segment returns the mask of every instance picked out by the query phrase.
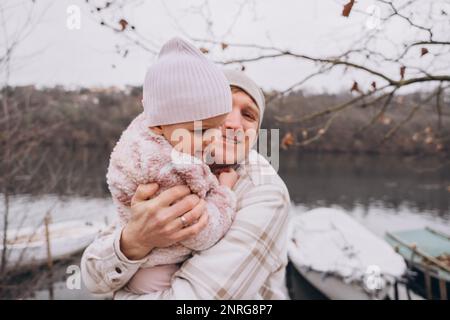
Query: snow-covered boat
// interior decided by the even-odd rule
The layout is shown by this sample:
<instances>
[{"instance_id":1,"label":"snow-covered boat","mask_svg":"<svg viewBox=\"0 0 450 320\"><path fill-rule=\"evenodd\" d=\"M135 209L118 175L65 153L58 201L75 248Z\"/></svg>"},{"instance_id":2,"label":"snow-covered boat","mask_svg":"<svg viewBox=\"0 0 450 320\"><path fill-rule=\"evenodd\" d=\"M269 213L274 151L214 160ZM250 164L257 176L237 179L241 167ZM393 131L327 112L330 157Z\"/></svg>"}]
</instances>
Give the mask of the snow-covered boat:
<instances>
[{"instance_id":1,"label":"snow-covered boat","mask_svg":"<svg viewBox=\"0 0 450 320\"><path fill-rule=\"evenodd\" d=\"M336 209L326 208L317 208L293 217L288 247L289 258L294 267L309 284L316 288L326 297L330 299L353 299L357 300L376 299L384 299L393 292L393 285L404 276L407 267L402 257L386 242L372 233L344 212Z\"/></svg>"},{"instance_id":2,"label":"snow-covered boat","mask_svg":"<svg viewBox=\"0 0 450 320\"><path fill-rule=\"evenodd\" d=\"M7 244L6 255L7 259L6 270L14 270L38 266L47 263L49 260L48 246L50 250L51 261L54 261L68 257L83 250L93 241L100 231L104 228L104 224L99 222L89 222L75 220L48 224L48 238L45 225L38 227L26 227L18 229L9 229L7 232ZM3 250L3 244L0 244L0 254ZM0 233L0 239L3 239L3 233Z\"/></svg>"}]
</instances>

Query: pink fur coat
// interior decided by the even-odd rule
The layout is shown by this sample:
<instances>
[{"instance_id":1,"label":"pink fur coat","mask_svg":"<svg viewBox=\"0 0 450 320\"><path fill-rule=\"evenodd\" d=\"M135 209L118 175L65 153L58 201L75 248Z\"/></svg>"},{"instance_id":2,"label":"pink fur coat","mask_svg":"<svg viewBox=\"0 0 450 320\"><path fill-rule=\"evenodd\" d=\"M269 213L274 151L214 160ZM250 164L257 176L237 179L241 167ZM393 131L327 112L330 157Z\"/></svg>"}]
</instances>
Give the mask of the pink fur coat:
<instances>
[{"instance_id":1,"label":"pink fur coat","mask_svg":"<svg viewBox=\"0 0 450 320\"><path fill-rule=\"evenodd\" d=\"M129 220L131 212L130 208L131 200L139 184L145 184L155 182L161 187L156 195L169 188L178 185L187 185L193 193L206 201L206 206L209 217L207 226L195 237L166 248L153 249L142 267L149 267L182 262L188 258L193 251L205 250L220 240L230 227L235 215L236 203L235 195L228 187L220 186L217 179L211 172L209 167L198 158L176 151L165 138L152 132L145 124L145 116L141 114L136 117L122 134L111 154L107 177L107 181L113 200L117 207L120 220L123 225Z\"/></svg>"}]
</instances>

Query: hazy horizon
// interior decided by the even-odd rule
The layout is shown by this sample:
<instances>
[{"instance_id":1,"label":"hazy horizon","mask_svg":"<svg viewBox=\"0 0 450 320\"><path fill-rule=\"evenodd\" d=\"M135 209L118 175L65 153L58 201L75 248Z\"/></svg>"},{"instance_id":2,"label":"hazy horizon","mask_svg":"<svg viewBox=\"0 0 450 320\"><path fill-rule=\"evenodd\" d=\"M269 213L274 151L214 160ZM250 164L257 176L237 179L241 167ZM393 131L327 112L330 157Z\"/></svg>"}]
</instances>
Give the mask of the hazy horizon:
<instances>
[{"instance_id":1,"label":"hazy horizon","mask_svg":"<svg viewBox=\"0 0 450 320\"><path fill-rule=\"evenodd\" d=\"M210 0L208 14L212 20L211 35L205 26L205 19L194 9L203 1L161 1L132 1L128 2L123 16L136 26L138 31L153 42L156 52L165 41L174 36L183 36L220 41L227 43L248 43L262 45L272 45L315 56L327 56L348 48L353 41L367 30L367 10L374 2L369 0L357 1L349 19L341 15L342 7L346 0L300 1L249 1L241 7L242 1L225 2ZM10 85L35 85L39 87L50 87L61 85L68 88L80 87L141 86L146 70L156 56L132 46L126 58L116 52L115 45L123 46L126 41L118 34L100 25L89 11L91 7L82 0L63 0L55 2L46 0L37 2L36 10L44 12L36 27L17 48L17 59L11 72ZM301 60L287 57L274 60L246 63L246 71L265 91L285 89L315 70L314 65ZM348 91L354 79L367 89L374 77L352 70L346 72L339 68L328 74L313 79L301 88L306 92L317 93L332 93ZM229 47L223 51L217 46L207 46L212 51L208 56L215 60L236 58L242 56L251 56L255 51ZM398 24L390 27L389 40L378 44L386 54L395 51L389 42L413 35L408 33L408 27L399 21L393 21ZM81 29L71 30L67 27L68 9L72 4L80 7ZM23 12L17 10L9 18L13 21L18 21L25 17ZM386 72L398 79L398 66ZM425 56L418 64L426 65L431 58ZM403 92L417 90L418 86L411 86ZM108 17L117 22L120 17ZM428 89L422 84L421 90Z\"/></svg>"}]
</instances>

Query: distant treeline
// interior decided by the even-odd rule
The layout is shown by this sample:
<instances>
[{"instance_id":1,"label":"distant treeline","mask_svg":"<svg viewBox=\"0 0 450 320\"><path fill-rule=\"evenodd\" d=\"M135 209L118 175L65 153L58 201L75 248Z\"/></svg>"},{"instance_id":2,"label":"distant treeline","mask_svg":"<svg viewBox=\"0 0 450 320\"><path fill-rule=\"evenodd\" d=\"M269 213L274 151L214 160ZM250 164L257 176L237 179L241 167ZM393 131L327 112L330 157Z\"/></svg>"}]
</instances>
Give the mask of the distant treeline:
<instances>
[{"instance_id":1,"label":"distant treeline","mask_svg":"<svg viewBox=\"0 0 450 320\"><path fill-rule=\"evenodd\" d=\"M331 114L305 122L296 121L304 116L334 106L351 99L351 93L333 94L307 95L300 90L280 97L275 91L265 95L268 101L262 128L280 128L280 139L287 136L284 146L293 149L303 148L310 151L384 153L418 153L449 155L450 128L449 97L442 97L443 110L437 110L433 100L421 107L409 121L405 121L411 109L422 101L426 93L417 93L394 97L383 115L377 115L384 101L380 101L378 105L365 105L363 101L356 105L348 108L338 116L324 133L321 138L305 146L301 146L301 142L311 138L324 128ZM9 136L5 133L7 121L10 127L20 120L20 130L24 132L29 131L27 136L40 135L40 143L62 147L105 147L109 149L114 145L123 130L137 114L141 112L141 87L130 87L124 89L112 88L85 88L70 90L60 87L38 89L33 86L10 87L3 91L2 100L7 95L10 118L0 117L0 143L4 143ZM405 122L391 138L381 145L380 140L401 122ZM22 143L27 144L27 138Z\"/></svg>"},{"instance_id":2,"label":"distant treeline","mask_svg":"<svg viewBox=\"0 0 450 320\"><path fill-rule=\"evenodd\" d=\"M369 105L370 100L362 101L347 108L337 116L325 132L327 122L335 113L328 114L318 118L301 123L297 120L325 109L341 105L355 97L348 93L343 93L336 95L327 94L313 95L307 95L300 91L281 97L270 99L275 93L268 95L269 102L263 123L263 127L272 128L280 128L282 137L286 137L286 132L294 138L293 146L298 145L320 133L324 132L320 138L300 148L312 151L366 153L393 154L438 154L448 158L450 151L450 96L441 97L440 107L437 111L436 101L421 102L427 99L429 93L421 92L393 97L384 112L380 112L386 102L386 98L373 105ZM386 134L391 137L383 141ZM410 118L410 112L415 114Z\"/></svg>"}]
</instances>

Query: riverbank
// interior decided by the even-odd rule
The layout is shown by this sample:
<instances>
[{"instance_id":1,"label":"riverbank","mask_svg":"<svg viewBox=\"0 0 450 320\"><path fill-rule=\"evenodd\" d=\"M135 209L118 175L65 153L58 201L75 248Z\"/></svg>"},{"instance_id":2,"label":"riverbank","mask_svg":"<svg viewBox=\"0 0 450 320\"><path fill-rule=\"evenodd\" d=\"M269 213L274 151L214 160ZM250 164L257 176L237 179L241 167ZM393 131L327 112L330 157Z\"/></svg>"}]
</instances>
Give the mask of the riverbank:
<instances>
[{"instance_id":1,"label":"riverbank","mask_svg":"<svg viewBox=\"0 0 450 320\"><path fill-rule=\"evenodd\" d=\"M412 159L396 156L381 155L377 156L322 153L304 153L299 150L287 150L280 153L280 175L288 187L292 203L291 211L292 215L301 214L313 208L324 207L341 209L382 239L387 231L421 228L428 226L450 232L450 200L448 188L450 184L450 169L446 167L435 170L423 170L438 164L437 160L432 157ZM48 165L51 169L56 167L61 174L52 193L42 193L30 182L19 180L21 185L19 189L27 192L11 195L9 199L10 227L39 225L49 212L54 223L70 220L95 220L101 222L111 222L115 216L115 210L105 184L105 172L108 160L108 153L99 149L85 147L83 151L77 150L67 155L65 150L51 149ZM82 287L75 290L66 288L66 281L72 273L66 273L68 267L72 265L79 266L80 254L70 260L55 264L55 268L49 287L47 270L45 266L32 273L20 275L3 284L9 291L3 295L8 298L48 299L52 288L55 299L93 299L99 297L93 296ZM42 169L35 179L44 182L51 181L53 176ZM0 194L0 203L4 204L4 197Z\"/></svg>"},{"instance_id":2,"label":"riverbank","mask_svg":"<svg viewBox=\"0 0 450 320\"><path fill-rule=\"evenodd\" d=\"M310 94L300 91L295 91L286 96L276 92L266 93L267 105L262 128L279 129L280 139L288 137L282 147L314 152L333 152L383 154L426 154L450 160L450 115L447 110L437 110L434 102L424 102L426 92L395 96L383 113L379 112L385 101L381 99L378 104L366 106L364 99L360 103L346 109L328 125L332 113L307 121L300 121L306 116L342 103L351 99L352 95L346 92L338 94ZM135 116L141 112L141 88L130 86L120 89L115 87L103 88L79 88L71 91L63 87L45 88L37 88L33 86L11 87L7 90L9 104L14 107L11 111L9 126L19 125L21 138L13 144L13 149L23 147L32 141L41 145L52 145L65 148L81 147L112 148L122 132ZM0 133L5 132L0 138L0 145L6 143L6 122L1 122ZM308 145L303 143L319 133L321 137ZM417 105L421 106L410 120L407 115ZM441 98L443 106L450 101L450 97L445 96ZM386 134L392 134L389 139L381 143Z\"/></svg>"}]
</instances>

